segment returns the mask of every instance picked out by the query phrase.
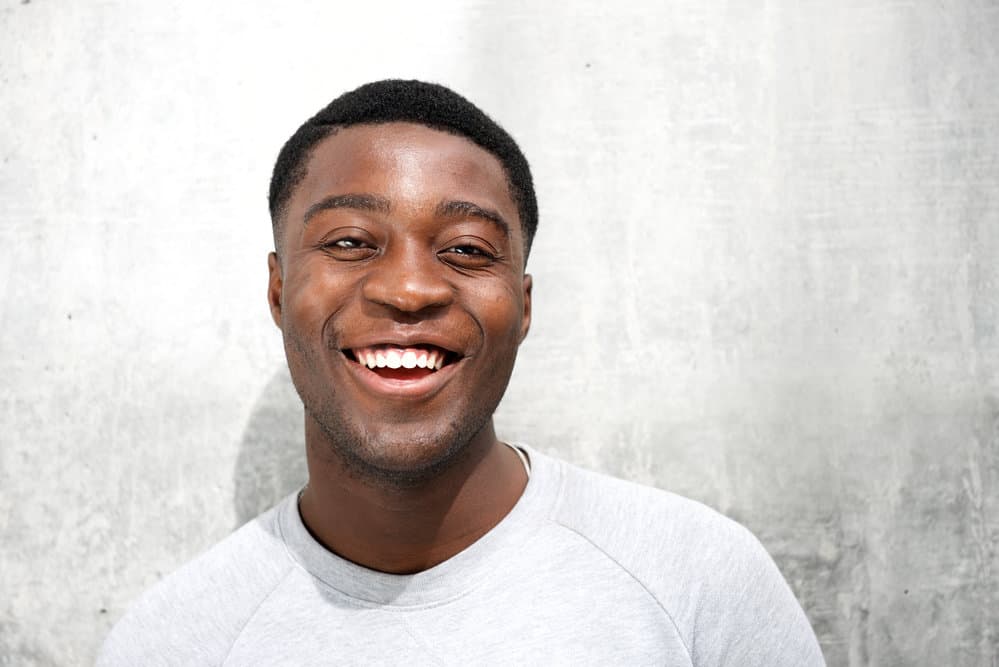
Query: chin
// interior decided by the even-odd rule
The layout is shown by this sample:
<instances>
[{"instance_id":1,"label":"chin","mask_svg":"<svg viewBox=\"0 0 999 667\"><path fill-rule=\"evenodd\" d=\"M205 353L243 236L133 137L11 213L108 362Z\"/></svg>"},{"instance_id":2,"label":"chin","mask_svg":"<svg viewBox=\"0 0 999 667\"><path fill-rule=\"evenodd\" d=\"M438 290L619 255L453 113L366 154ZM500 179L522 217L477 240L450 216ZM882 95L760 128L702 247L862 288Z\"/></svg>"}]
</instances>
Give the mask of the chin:
<instances>
[{"instance_id":1,"label":"chin","mask_svg":"<svg viewBox=\"0 0 999 667\"><path fill-rule=\"evenodd\" d=\"M463 456L468 454L469 447L489 421L489 416L477 420L462 419L444 420L449 425L444 428L421 427L412 423L393 424L382 421L375 427L354 423L350 420L320 415L309 412L309 416L325 435L322 443L310 443L310 455L325 459L334 458L356 476L384 483L412 485L435 477Z\"/></svg>"}]
</instances>

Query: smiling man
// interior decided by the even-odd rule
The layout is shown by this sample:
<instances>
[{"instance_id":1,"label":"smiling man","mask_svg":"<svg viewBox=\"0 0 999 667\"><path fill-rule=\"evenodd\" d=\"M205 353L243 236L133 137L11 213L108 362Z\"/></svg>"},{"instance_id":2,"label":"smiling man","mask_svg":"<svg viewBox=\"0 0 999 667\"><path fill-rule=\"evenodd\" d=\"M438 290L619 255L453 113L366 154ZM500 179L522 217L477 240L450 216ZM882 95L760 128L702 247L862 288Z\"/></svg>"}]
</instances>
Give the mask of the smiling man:
<instances>
[{"instance_id":1,"label":"smiling man","mask_svg":"<svg viewBox=\"0 0 999 667\"><path fill-rule=\"evenodd\" d=\"M511 137L470 102L442 86L410 81L381 81L344 94L299 128L279 154L269 193L276 251L270 255L268 300L304 410L309 484L146 593L105 642L101 665L532 664L823 665L813 631L768 554L746 530L702 505L659 491L580 470L525 446L501 443L491 418L503 394L531 319L531 278L524 269L537 223L537 207L528 164Z\"/></svg>"}]
</instances>

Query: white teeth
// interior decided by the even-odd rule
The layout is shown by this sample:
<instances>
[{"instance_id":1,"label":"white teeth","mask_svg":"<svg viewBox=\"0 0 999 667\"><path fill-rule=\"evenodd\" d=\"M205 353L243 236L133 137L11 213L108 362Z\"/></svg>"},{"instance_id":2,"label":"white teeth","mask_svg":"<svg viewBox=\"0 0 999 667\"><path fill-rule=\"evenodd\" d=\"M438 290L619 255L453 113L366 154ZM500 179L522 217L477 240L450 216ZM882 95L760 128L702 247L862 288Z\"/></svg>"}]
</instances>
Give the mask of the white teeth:
<instances>
[{"instance_id":1,"label":"white teeth","mask_svg":"<svg viewBox=\"0 0 999 667\"><path fill-rule=\"evenodd\" d=\"M446 353L435 349L429 351L417 348L402 348L390 346L382 346L377 349L371 348L355 348L353 352L357 361L370 369L383 368L397 369L402 368L410 369L417 368L424 368L434 370L440 370L445 364Z\"/></svg>"}]
</instances>

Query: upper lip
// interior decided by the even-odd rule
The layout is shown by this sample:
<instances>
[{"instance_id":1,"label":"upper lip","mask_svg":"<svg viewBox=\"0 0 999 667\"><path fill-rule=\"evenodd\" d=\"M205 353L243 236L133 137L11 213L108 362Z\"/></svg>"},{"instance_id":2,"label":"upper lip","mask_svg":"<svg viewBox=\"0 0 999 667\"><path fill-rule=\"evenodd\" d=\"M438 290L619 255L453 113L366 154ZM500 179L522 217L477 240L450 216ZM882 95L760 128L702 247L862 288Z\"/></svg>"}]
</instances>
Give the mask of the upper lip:
<instances>
[{"instance_id":1,"label":"upper lip","mask_svg":"<svg viewBox=\"0 0 999 667\"><path fill-rule=\"evenodd\" d=\"M389 332L381 334L368 333L355 339L350 339L349 343L340 346L342 350L349 350L386 345L396 346L402 348L408 347L431 346L442 349L454 355L463 356L463 345L452 337L430 332Z\"/></svg>"}]
</instances>

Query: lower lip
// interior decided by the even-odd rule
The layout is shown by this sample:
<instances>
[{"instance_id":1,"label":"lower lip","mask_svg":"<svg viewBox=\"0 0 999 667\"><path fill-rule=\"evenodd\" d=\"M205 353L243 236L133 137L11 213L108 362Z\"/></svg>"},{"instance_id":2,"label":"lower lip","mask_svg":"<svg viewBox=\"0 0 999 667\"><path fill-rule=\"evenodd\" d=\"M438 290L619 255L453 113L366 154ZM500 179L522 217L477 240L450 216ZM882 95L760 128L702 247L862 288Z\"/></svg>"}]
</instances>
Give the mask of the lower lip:
<instances>
[{"instance_id":1,"label":"lower lip","mask_svg":"<svg viewBox=\"0 0 999 667\"><path fill-rule=\"evenodd\" d=\"M455 367L461 360L453 362L436 371L415 379L399 379L382 377L362 364L345 357L348 367L361 384L371 392L389 398L412 399L419 399L429 397L438 391L453 373Z\"/></svg>"}]
</instances>

